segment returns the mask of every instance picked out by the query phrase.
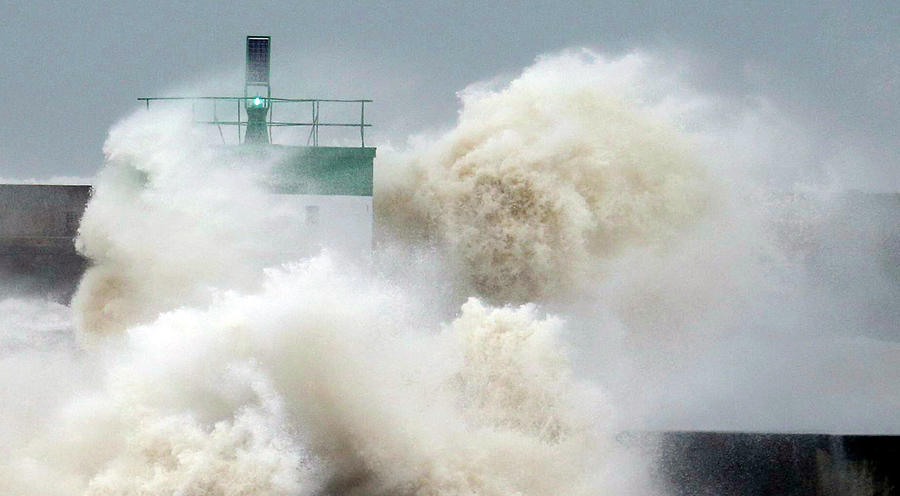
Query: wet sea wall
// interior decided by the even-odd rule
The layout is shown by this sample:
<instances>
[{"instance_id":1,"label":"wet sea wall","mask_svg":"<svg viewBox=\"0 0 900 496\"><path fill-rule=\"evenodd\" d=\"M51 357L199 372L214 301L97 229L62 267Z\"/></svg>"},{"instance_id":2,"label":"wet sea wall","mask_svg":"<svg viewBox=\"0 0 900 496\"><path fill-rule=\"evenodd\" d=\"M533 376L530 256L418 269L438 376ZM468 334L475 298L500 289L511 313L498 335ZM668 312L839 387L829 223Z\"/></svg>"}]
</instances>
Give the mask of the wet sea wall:
<instances>
[{"instance_id":1,"label":"wet sea wall","mask_svg":"<svg viewBox=\"0 0 900 496\"><path fill-rule=\"evenodd\" d=\"M659 476L671 495L783 495L795 496L820 495L888 495L900 488L900 436L825 435L815 434L710 432L668 432L660 435Z\"/></svg>"},{"instance_id":2,"label":"wet sea wall","mask_svg":"<svg viewBox=\"0 0 900 496\"><path fill-rule=\"evenodd\" d=\"M67 301L88 263L75 249L74 240L80 219L91 194L91 187L86 185L1 184L0 189L0 276L3 282L2 290L12 294L44 294L61 301Z\"/></svg>"}]
</instances>

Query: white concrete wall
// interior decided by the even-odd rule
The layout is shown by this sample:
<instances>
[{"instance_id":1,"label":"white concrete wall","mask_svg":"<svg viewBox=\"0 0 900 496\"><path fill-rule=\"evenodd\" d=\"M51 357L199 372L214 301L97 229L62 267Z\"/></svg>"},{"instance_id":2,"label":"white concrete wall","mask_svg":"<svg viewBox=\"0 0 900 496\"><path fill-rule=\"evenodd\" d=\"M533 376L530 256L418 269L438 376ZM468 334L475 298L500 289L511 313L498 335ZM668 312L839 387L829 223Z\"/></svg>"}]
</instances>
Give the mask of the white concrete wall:
<instances>
[{"instance_id":1,"label":"white concrete wall","mask_svg":"<svg viewBox=\"0 0 900 496\"><path fill-rule=\"evenodd\" d=\"M282 194L277 196L280 208L287 208L298 214L303 226L304 235L308 241L302 251L317 251L323 247L332 251L344 253L353 257L369 258L371 254L373 238L373 205L371 196L311 195Z\"/></svg>"}]
</instances>

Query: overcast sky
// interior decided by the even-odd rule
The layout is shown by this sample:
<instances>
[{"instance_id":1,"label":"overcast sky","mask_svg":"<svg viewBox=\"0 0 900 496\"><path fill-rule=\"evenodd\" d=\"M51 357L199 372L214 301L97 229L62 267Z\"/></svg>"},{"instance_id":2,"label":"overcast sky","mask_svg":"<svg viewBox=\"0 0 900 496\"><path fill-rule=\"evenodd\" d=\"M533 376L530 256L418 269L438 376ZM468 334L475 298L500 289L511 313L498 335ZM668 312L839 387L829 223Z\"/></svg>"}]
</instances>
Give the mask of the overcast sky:
<instances>
[{"instance_id":1,"label":"overcast sky","mask_svg":"<svg viewBox=\"0 0 900 496\"><path fill-rule=\"evenodd\" d=\"M476 81L518 72L538 55L581 45L613 55L634 49L690 60L689 82L702 92L737 99L763 96L807 129L822 156L847 155L844 178L850 187L900 190L900 6L899 2L731 1L456 2L421 0L413 2L305 2L297 0L272 2L172 1L59 2L7 0L0 5L2 132L0 136L0 178L38 178L93 175L102 162L102 144L110 126L137 108L136 97L158 95L199 82L221 81L224 87L241 82L244 36L263 33L273 36L273 87L278 96L367 97L376 99L370 114L378 129L374 142L401 141L405 133L451 125L458 108L455 92Z\"/></svg>"}]
</instances>

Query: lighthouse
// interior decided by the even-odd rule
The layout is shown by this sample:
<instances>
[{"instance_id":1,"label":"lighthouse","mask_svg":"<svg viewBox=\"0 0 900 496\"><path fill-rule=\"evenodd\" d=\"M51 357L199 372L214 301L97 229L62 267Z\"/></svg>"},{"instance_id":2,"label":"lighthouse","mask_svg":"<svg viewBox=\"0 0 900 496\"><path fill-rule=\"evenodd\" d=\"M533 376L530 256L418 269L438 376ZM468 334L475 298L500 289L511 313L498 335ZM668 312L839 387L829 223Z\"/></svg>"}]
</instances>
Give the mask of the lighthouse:
<instances>
[{"instance_id":1,"label":"lighthouse","mask_svg":"<svg viewBox=\"0 0 900 496\"><path fill-rule=\"evenodd\" d=\"M170 104L189 105L195 123L216 127L222 142L222 156L268 158L276 162L267 179L265 187L282 202L304 217L309 236L321 246L346 248L355 253L369 255L372 247L373 219L373 168L376 149L365 145L365 131L372 125L366 121L366 105L373 101L369 99L306 98L286 98L273 96L270 78L272 41L271 36L247 36L244 94L232 96L186 96L137 98L151 111L151 105ZM320 133L322 129L358 131L359 146L320 146ZM273 137L273 129L301 128L307 131L305 143L277 142ZM296 115L298 110L310 120L274 120L272 115ZM344 120L328 119L329 111L344 116ZM228 127L236 128L236 142L232 133L224 131ZM347 114L359 116L359 120L346 121Z\"/></svg>"},{"instance_id":2,"label":"lighthouse","mask_svg":"<svg viewBox=\"0 0 900 496\"><path fill-rule=\"evenodd\" d=\"M246 69L244 90L245 108L247 119L247 129L244 139L244 143L266 144L270 143L269 127L266 122L271 96L271 88L269 80L270 70L270 44L271 38L267 36L248 36L246 46Z\"/></svg>"}]
</instances>

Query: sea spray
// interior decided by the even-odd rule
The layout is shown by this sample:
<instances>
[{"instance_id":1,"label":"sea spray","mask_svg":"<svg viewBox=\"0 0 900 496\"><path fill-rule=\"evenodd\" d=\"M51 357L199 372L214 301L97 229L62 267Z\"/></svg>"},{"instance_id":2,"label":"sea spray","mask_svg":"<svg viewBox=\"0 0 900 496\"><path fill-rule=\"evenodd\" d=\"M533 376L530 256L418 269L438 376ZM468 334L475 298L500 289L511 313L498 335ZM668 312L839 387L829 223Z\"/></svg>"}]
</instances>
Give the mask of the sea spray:
<instances>
[{"instance_id":1,"label":"sea spray","mask_svg":"<svg viewBox=\"0 0 900 496\"><path fill-rule=\"evenodd\" d=\"M381 154L376 168L376 212L388 243L406 239L413 247L431 243L448 274L445 285L458 285L453 295L477 294L494 303L534 301L565 316L572 353L579 375L596 378L618 413L610 425L634 430L699 429L847 432L900 432L894 413L900 393L893 385L900 348L893 342L900 331L895 302L900 294L896 265L896 199L828 193L814 184L772 184L793 168L809 167L802 128L764 97L738 101L694 92L679 76L679 66L642 52L611 58L580 49L544 57L507 84L474 85L463 92L458 125L443 134L415 138L407 151Z\"/></svg>"},{"instance_id":2,"label":"sea spray","mask_svg":"<svg viewBox=\"0 0 900 496\"><path fill-rule=\"evenodd\" d=\"M538 315L534 307L492 309L473 299L462 307L460 316L447 327L429 332L408 317L415 302L385 281L371 280L322 255L307 262L269 271L258 294L223 293L205 310L185 308L162 314L155 322L130 328L112 360L100 391L69 406L56 428L33 440L6 467L5 479L24 495L31 481L20 477L42 473L41 490L81 492L88 494L315 494L327 486L352 494L596 494L599 490L633 484L641 465L625 464L603 432L602 405L594 387L573 381L557 340L561 322Z\"/></svg>"},{"instance_id":3,"label":"sea spray","mask_svg":"<svg viewBox=\"0 0 900 496\"><path fill-rule=\"evenodd\" d=\"M654 62L644 54L609 59L584 51L543 58L504 88L468 89L457 128L377 163L376 210L382 232L378 250L391 250L392 263L366 264L329 250L308 252L300 221L274 203L261 183L271 160L207 146L182 114L140 113L116 125L105 147L108 158L79 231L79 249L93 260L73 304L81 344L58 342L70 380L56 390L52 374L29 374L21 380L41 382L33 389L61 393L46 408L4 416L10 422L0 465L0 490L9 494L356 495L653 494L647 460L611 439L616 431L637 428L841 429L848 422L869 428L895 428L897 346L838 334L843 328L820 317L830 298L812 299L803 257L781 247L767 206L723 185L714 156L696 160L690 146L698 131L682 132L671 117L695 101L647 68ZM867 270L864 288L885 296L883 281ZM13 352L33 372L42 358Z\"/></svg>"},{"instance_id":4,"label":"sea spray","mask_svg":"<svg viewBox=\"0 0 900 496\"><path fill-rule=\"evenodd\" d=\"M154 319L159 312L185 305L208 303L211 288L249 289L257 287L264 267L284 261L284 253L300 254L297 247L304 245L304 227L300 212L287 211L259 183L279 156L276 151L265 155L246 155L209 146L186 114L175 111L136 114L114 127L103 149L109 159L95 180L93 196L81 221L76 246L91 262L73 301L77 326L84 336L120 331L129 326Z\"/></svg>"},{"instance_id":5,"label":"sea spray","mask_svg":"<svg viewBox=\"0 0 900 496\"><path fill-rule=\"evenodd\" d=\"M494 89L476 85L461 93L462 107L456 127L437 139L421 141L406 153L378 160L375 202L381 225L392 236L437 238L462 265L474 290L496 301L525 301L555 297L572 298L602 275L600 263L628 246L667 242L705 213L714 191L704 169L688 149L688 141L660 116L671 102L639 90L648 86L650 59L637 53L612 61L590 51L575 51L541 59L504 87Z\"/></svg>"},{"instance_id":6,"label":"sea spray","mask_svg":"<svg viewBox=\"0 0 900 496\"><path fill-rule=\"evenodd\" d=\"M93 261L72 303L84 352L103 371L100 382L54 414L46 428L11 451L17 454L0 468L7 487L19 494L160 494L285 495L333 493L367 495L427 494L462 495L645 493L652 490L644 464L612 441L607 420L611 406L604 403L600 388L573 376L561 336L565 323L533 306L490 305L477 299L442 303L457 314L446 323L423 308L422 287L411 290L388 271L379 276L357 261L329 251L310 257L303 252L303 223L278 209L262 183L272 159L234 156L204 145L183 114L137 114L114 127L105 146L108 161L98 180L79 232L78 248ZM499 293L486 296L501 303L507 297Z\"/></svg>"}]
</instances>

